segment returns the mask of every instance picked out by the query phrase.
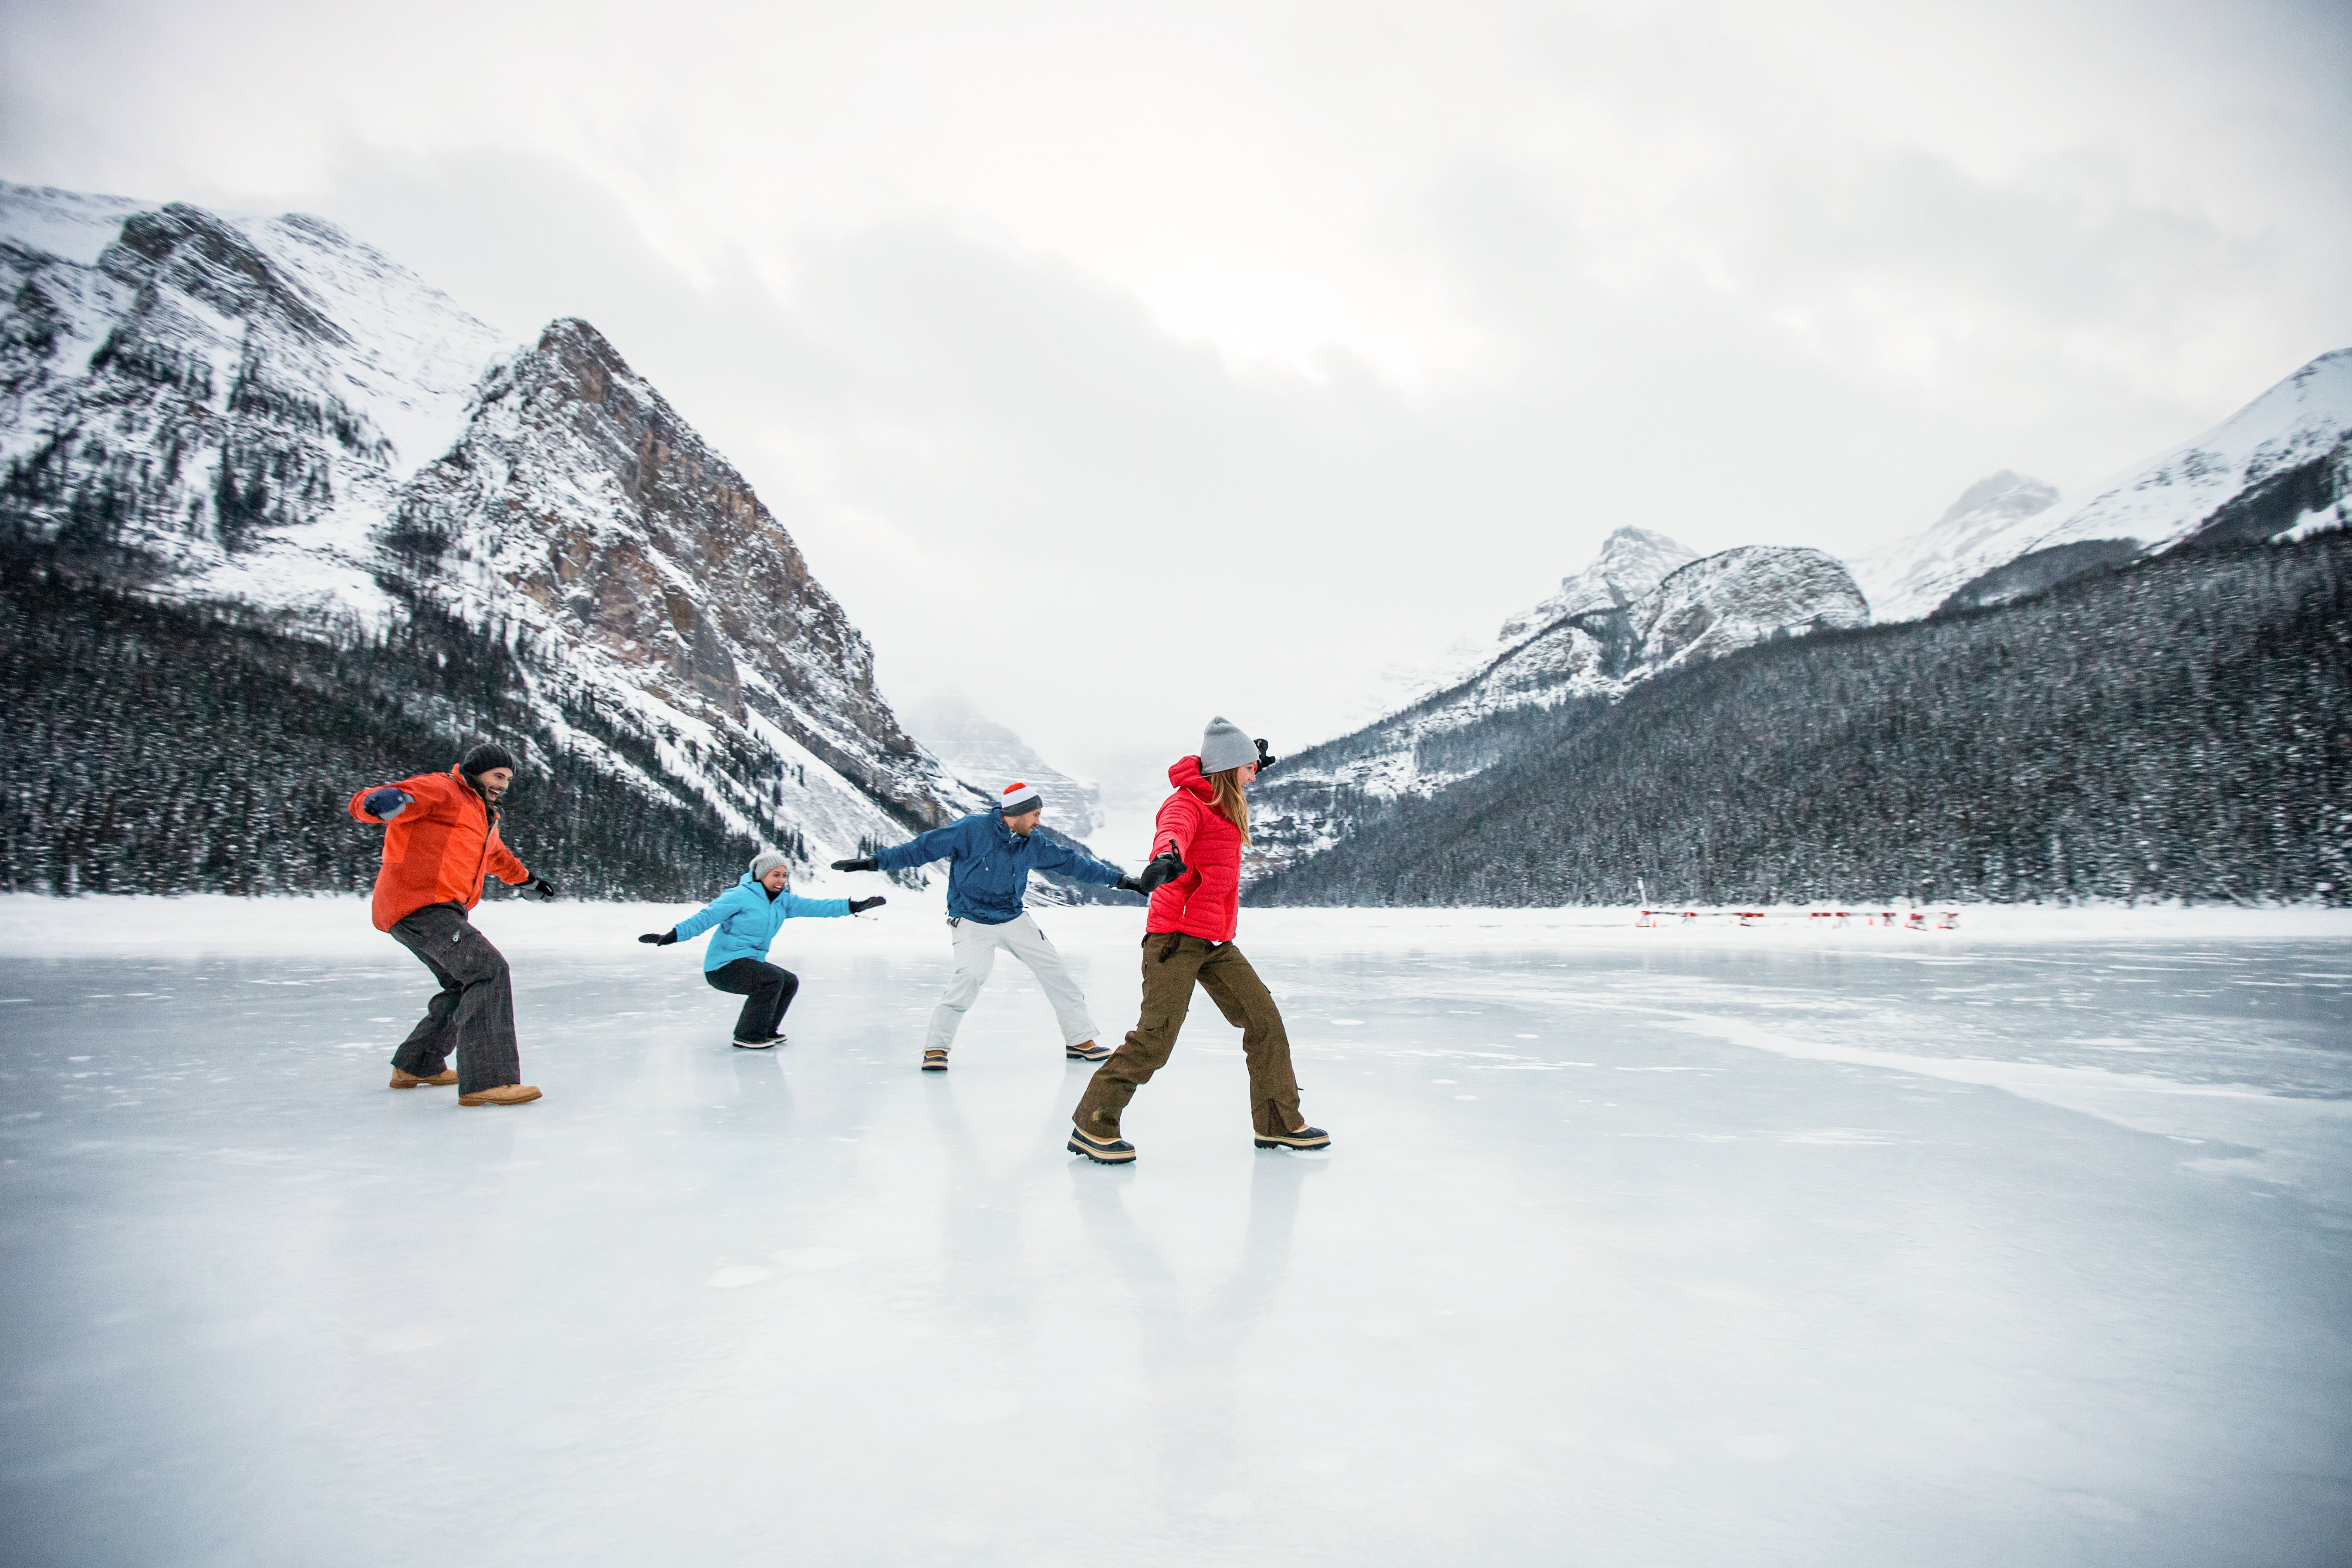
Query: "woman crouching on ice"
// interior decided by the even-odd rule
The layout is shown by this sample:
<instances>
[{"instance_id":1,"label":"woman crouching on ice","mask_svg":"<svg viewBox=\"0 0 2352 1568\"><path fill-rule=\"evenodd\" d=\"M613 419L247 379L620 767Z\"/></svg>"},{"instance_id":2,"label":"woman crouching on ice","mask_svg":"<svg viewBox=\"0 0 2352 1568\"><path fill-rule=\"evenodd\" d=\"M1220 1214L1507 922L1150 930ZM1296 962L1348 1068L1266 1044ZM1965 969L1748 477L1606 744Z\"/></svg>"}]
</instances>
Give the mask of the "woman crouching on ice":
<instances>
[{"instance_id":1,"label":"woman crouching on ice","mask_svg":"<svg viewBox=\"0 0 2352 1568\"><path fill-rule=\"evenodd\" d=\"M1137 1150L1119 1136L1119 1117L1136 1090L1167 1062L1186 1016L1194 983L1207 992L1228 1022L1242 1028L1256 1148L1318 1149L1329 1146L1329 1135L1302 1117L1286 1036L1276 1002L1235 944L1240 855L1248 839L1245 787L1274 759L1228 721L1217 716L1207 726L1200 755L1184 757L1169 769L1174 791L1157 815L1154 846L1178 874L1152 894L1142 946L1142 998L1139 1023L1095 1073L1076 1111L1068 1150L1104 1164L1132 1162Z\"/></svg>"},{"instance_id":2,"label":"woman crouching on ice","mask_svg":"<svg viewBox=\"0 0 2352 1568\"><path fill-rule=\"evenodd\" d=\"M836 917L856 914L887 901L879 896L860 900L802 899L788 891L789 868L784 857L772 850L758 855L740 881L702 910L667 931L643 934L638 941L665 947L717 926L703 960L706 981L715 989L747 997L735 1026L732 1043L738 1048L766 1049L785 1038L780 1025L798 989L798 976L764 960L782 922L793 917Z\"/></svg>"}]
</instances>

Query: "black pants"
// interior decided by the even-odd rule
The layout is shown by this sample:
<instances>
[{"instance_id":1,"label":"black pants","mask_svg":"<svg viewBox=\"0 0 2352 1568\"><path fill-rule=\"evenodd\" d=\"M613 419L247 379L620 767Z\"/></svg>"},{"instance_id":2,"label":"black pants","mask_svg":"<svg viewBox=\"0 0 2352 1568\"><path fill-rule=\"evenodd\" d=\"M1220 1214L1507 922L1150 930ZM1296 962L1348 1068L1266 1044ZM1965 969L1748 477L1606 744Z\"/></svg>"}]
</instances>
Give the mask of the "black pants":
<instances>
[{"instance_id":1,"label":"black pants","mask_svg":"<svg viewBox=\"0 0 2352 1568\"><path fill-rule=\"evenodd\" d=\"M706 980L714 989L747 996L734 1029L734 1039L749 1042L768 1040L778 1035L782 1019L796 994L799 983L797 976L781 967L751 958L737 958L715 971L706 972Z\"/></svg>"},{"instance_id":2,"label":"black pants","mask_svg":"<svg viewBox=\"0 0 2352 1568\"><path fill-rule=\"evenodd\" d=\"M509 971L501 952L469 922L462 907L453 902L425 906L396 922L389 933L425 963L441 984L425 1015L393 1057L393 1065L417 1077L434 1077L444 1071L454 1048L462 1095L520 1082Z\"/></svg>"}]
</instances>

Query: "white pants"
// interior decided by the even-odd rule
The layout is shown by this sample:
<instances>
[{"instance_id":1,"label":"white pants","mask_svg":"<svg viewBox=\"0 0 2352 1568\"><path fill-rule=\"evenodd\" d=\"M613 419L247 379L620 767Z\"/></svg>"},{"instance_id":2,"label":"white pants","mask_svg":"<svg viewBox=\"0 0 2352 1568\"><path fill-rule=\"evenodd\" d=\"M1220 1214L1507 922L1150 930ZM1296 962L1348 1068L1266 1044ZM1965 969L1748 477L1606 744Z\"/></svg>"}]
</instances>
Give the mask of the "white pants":
<instances>
[{"instance_id":1,"label":"white pants","mask_svg":"<svg viewBox=\"0 0 2352 1568\"><path fill-rule=\"evenodd\" d=\"M992 925L966 919L951 926L956 968L946 991L931 1017L924 1049L950 1049L963 1016L982 989L1000 948L1024 963L1034 975L1052 1005L1067 1046L1093 1040L1097 1032L1082 992L1070 975L1062 956L1026 911L1010 921Z\"/></svg>"}]
</instances>

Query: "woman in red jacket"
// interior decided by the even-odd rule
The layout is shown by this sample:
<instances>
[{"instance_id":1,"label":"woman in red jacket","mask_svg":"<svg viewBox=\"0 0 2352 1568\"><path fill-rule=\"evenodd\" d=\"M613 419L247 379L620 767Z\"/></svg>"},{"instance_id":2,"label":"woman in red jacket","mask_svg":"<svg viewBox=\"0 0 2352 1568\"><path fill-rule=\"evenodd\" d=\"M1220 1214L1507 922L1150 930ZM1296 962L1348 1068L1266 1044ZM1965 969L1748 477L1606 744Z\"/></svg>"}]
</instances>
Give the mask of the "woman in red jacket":
<instances>
[{"instance_id":1,"label":"woman in red jacket","mask_svg":"<svg viewBox=\"0 0 2352 1568\"><path fill-rule=\"evenodd\" d=\"M1135 1091L1168 1061L1186 1015L1194 984L1208 993L1228 1022L1243 1028L1256 1146L1261 1149L1318 1149L1329 1146L1328 1133L1307 1124L1301 1113L1286 1035L1274 999L1232 939L1236 931L1240 858L1249 834L1245 787L1272 758L1225 719L1217 716L1208 725L1200 755L1182 758L1169 770L1174 791L1156 817L1154 866L1171 861L1177 875L1152 894L1143 942L1141 1015L1138 1026L1096 1072L1074 1115L1070 1151L1104 1164L1132 1162L1137 1151L1119 1135L1119 1117Z\"/></svg>"}]
</instances>

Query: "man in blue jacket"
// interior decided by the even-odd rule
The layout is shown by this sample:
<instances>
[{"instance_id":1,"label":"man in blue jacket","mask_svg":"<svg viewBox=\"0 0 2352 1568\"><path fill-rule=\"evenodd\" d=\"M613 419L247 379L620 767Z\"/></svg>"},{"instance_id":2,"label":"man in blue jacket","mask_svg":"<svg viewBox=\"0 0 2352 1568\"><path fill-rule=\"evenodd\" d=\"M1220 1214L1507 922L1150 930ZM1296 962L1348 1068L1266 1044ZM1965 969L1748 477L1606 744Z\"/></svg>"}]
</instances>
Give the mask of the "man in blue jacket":
<instances>
[{"instance_id":1,"label":"man in blue jacket","mask_svg":"<svg viewBox=\"0 0 2352 1568\"><path fill-rule=\"evenodd\" d=\"M1058 952L1023 908L1029 871L1057 870L1081 881L1145 893L1181 869L1154 866L1147 882L1034 833L1043 810L1042 792L1024 782L1006 787L997 809L970 816L867 858L834 861L834 870L901 870L943 858L950 859L948 905L956 967L949 986L932 1016L921 1058L924 1071L945 1071L958 1026L989 975L1000 948L1027 964L1049 999L1064 1035L1066 1059L1097 1062L1112 1053L1096 1042L1097 1030L1083 996Z\"/></svg>"},{"instance_id":2,"label":"man in blue jacket","mask_svg":"<svg viewBox=\"0 0 2352 1568\"><path fill-rule=\"evenodd\" d=\"M768 950L785 921L795 916L835 917L857 914L887 901L880 896L856 900L802 899L789 891L789 863L782 855L772 850L758 855L739 882L697 913L666 931L643 934L638 942L665 947L717 927L705 953L706 982L717 990L747 997L734 1029L733 1046L748 1049L770 1049L784 1038L780 1026L798 990L798 976L766 961Z\"/></svg>"}]
</instances>

